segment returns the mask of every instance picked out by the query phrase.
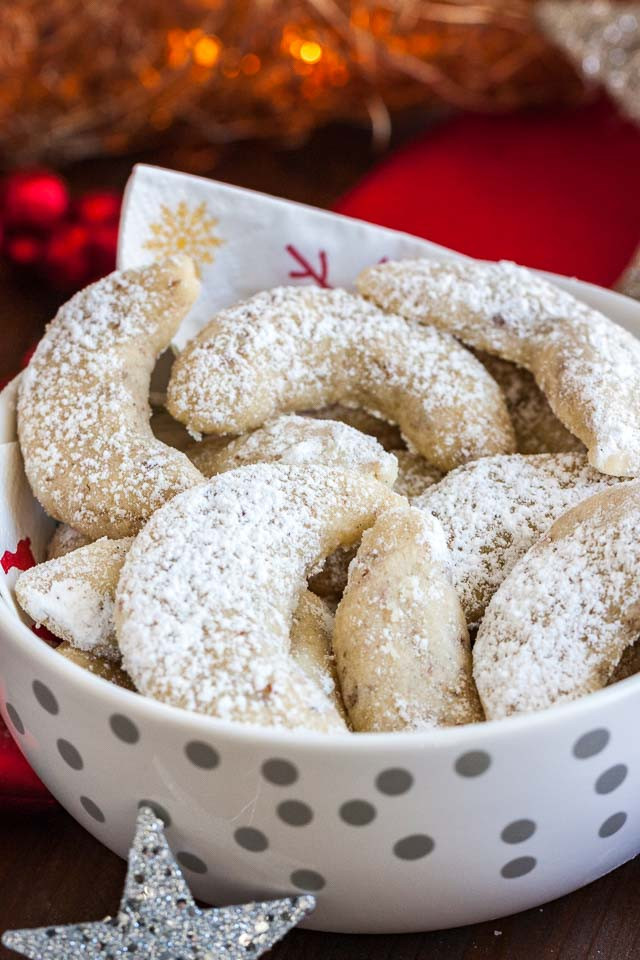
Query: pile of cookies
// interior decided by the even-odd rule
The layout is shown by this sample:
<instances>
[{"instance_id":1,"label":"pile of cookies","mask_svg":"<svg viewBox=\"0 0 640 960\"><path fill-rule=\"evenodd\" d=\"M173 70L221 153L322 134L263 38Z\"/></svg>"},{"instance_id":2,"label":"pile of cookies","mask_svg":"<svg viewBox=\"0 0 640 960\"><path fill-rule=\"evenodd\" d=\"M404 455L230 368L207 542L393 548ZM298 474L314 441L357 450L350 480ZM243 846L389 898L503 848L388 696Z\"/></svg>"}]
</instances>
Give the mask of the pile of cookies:
<instances>
[{"instance_id":1,"label":"pile of cookies","mask_svg":"<svg viewBox=\"0 0 640 960\"><path fill-rule=\"evenodd\" d=\"M410 261L378 264L357 278L358 294L308 287L278 287L224 310L193 338L173 364L165 396L148 398L151 372L199 293L192 261L179 256L138 270L115 273L75 295L53 319L20 382L17 429L28 478L36 498L58 523L45 561L18 577L15 594L26 613L61 639L58 652L104 678L164 702L234 722L331 732L416 730L497 719L577 698L640 670L640 608L634 592L640 557L640 421L640 340L570 295L516 265Z\"/></svg>"}]
</instances>

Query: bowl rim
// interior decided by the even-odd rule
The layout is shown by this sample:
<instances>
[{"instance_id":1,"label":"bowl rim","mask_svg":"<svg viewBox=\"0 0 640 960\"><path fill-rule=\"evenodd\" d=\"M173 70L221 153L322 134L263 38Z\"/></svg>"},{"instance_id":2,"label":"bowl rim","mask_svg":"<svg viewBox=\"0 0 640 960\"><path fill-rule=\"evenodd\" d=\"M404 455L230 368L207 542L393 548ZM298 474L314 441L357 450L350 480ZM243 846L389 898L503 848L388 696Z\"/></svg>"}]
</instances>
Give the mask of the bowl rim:
<instances>
[{"instance_id":1,"label":"bowl rim","mask_svg":"<svg viewBox=\"0 0 640 960\"><path fill-rule=\"evenodd\" d=\"M215 742L216 735L232 741L264 746L304 748L312 752L337 752L347 755L384 752L387 757L394 746L400 750L448 750L454 748L476 747L512 735L538 731L577 721L585 714L640 695L640 673L572 701L559 703L540 711L458 726L412 731L352 733L348 731L331 733L247 724L224 720L171 705L121 687L93 674L57 653L55 649L34 634L4 600L0 599L0 618L1 642L8 638L46 668L58 674L81 694L94 695L124 712L128 709L155 721L164 720L189 726L201 736L208 736ZM532 268L527 268L580 297L581 291L594 291L615 303L624 304L637 314L637 335L640 336L640 302L619 292L579 279ZM0 392L0 397L13 387L20 376L20 371ZM453 251L449 252L465 260L472 259ZM4 441L0 446L18 441Z\"/></svg>"}]
</instances>

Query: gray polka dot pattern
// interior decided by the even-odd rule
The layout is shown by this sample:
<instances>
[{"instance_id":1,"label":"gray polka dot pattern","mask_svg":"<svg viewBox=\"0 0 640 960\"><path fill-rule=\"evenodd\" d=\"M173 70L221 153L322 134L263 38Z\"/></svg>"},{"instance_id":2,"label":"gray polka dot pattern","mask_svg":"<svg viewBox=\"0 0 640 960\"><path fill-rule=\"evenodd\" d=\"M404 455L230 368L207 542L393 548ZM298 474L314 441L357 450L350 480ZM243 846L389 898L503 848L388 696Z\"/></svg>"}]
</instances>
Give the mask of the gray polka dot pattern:
<instances>
[{"instance_id":1,"label":"gray polka dot pattern","mask_svg":"<svg viewBox=\"0 0 640 960\"><path fill-rule=\"evenodd\" d=\"M435 846L433 839L429 835L415 834L406 837L398 841L393 848L394 855L400 859L411 861L420 859L426 856L432 852Z\"/></svg>"},{"instance_id":2,"label":"gray polka dot pattern","mask_svg":"<svg viewBox=\"0 0 640 960\"><path fill-rule=\"evenodd\" d=\"M487 752L479 750L477 751L471 751L461 755L456 761L455 766L456 772L461 776L469 778L479 776L487 771L491 763L491 758Z\"/></svg>"},{"instance_id":3,"label":"gray polka dot pattern","mask_svg":"<svg viewBox=\"0 0 640 960\"><path fill-rule=\"evenodd\" d=\"M624 812L618 812L606 819L602 824L598 832L599 837L604 838L610 837L619 831L623 827L627 820L627 814Z\"/></svg>"},{"instance_id":4,"label":"gray polka dot pattern","mask_svg":"<svg viewBox=\"0 0 640 960\"><path fill-rule=\"evenodd\" d=\"M607 794L618 788L626 778L628 770L627 766L623 764L618 764L611 767L599 776L595 784L595 791L599 794Z\"/></svg>"},{"instance_id":5,"label":"gray polka dot pattern","mask_svg":"<svg viewBox=\"0 0 640 960\"><path fill-rule=\"evenodd\" d=\"M25 732L25 728L20 716L15 708L11 703L7 702L5 708L12 725L19 735L23 735Z\"/></svg>"},{"instance_id":6,"label":"gray polka dot pattern","mask_svg":"<svg viewBox=\"0 0 640 960\"><path fill-rule=\"evenodd\" d=\"M57 739L57 747L61 757L71 768L77 771L82 770L84 766L83 760L78 750L68 741L64 739Z\"/></svg>"},{"instance_id":7,"label":"gray polka dot pattern","mask_svg":"<svg viewBox=\"0 0 640 960\"><path fill-rule=\"evenodd\" d=\"M106 819L104 813L96 803L89 798L81 795L80 802L86 813L99 823L104 823Z\"/></svg>"},{"instance_id":8,"label":"gray polka dot pattern","mask_svg":"<svg viewBox=\"0 0 640 960\"><path fill-rule=\"evenodd\" d=\"M299 775L296 767L288 761L280 758L274 758L266 761L262 766L262 774L265 779L272 784L279 786L287 786L291 785L297 781Z\"/></svg>"},{"instance_id":9,"label":"gray polka dot pattern","mask_svg":"<svg viewBox=\"0 0 640 960\"><path fill-rule=\"evenodd\" d=\"M380 773L376 779L375 784L377 790L381 793L390 796L395 796L403 794L409 791L413 784L413 777L409 771L399 768L391 768Z\"/></svg>"},{"instance_id":10,"label":"gray polka dot pattern","mask_svg":"<svg viewBox=\"0 0 640 960\"><path fill-rule=\"evenodd\" d=\"M501 834L502 841L509 844L515 844L523 842L529 839L535 833L536 825L532 820L524 818L512 822L505 827Z\"/></svg>"},{"instance_id":11,"label":"gray polka dot pattern","mask_svg":"<svg viewBox=\"0 0 640 960\"><path fill-rule=\"evenodd\" d=\"M295 871L291 874L290 881L293 885L299 889L310 892L317 892L325 887L326 882L323 876L315 871L304 869L300 869Z\"/></svg>"},{"instance_id":12,"label":"gray polka dot pattern","mask_svg":"<svg viewBox=\"0 0 640 960\"><path fill-rule=\"evenodd\" d=\"M132 745L138 742L140 738L140 734L136 725L127 717L121 714L115 714L110 717L109 723L112 731L117 738L123 742Z\"/></svg>"},{"instance_id":13,"label":"gray polka dot pattern","mask_svg":"<svg viewBox=\"0 0 640 960\"><path fill-rule=\"evenodd\" d=\"M300 801L292 800L288 800L279 804L277 808L277 815L281 820L289 825L298 827L305 826L311 822L313 818L313 811L308 805Z\"/></svg>"},{"instance_id":14,"label":"gray polka dot pattern","mask_svg":"<svg viewBox=\"0 0 640 960\"><path fill-rule=\"evenodd\" d=\"M207 866L199 857L194 854L187 851L181 851L176 854L176 858L180 865L193 872L199 874L203 874L207 873Z\"/></svg>"},{"instance_id":15,"label":"gray polka dot pattern","mask_svg":"<svg viewBox=\"0 0 640 960\"><path fill-rule=\"evenodd\" d=\"M532 871L536 865L536 859L529 856L524 856L510 861L503 866L500 872L503 878L508 879L515 879L524 876Z\"/></svg>"},{"instance_id":16,"label":"gray polka dot pattern","mask_svg":"<svg viewBox=\"0 0 640 960\"><path fill-rule=\"evenodd\" d=\"M243 827L237 829L234 834L234 838L237 844L244 849L251 852L264 852L268 847L268 840L264 833L257 829L249 827Z\"/></svg>"},{"instance_id":17,"label":"gray polka dot pattern","mask_svg":"<svg viewBox=\"0 0 640 960\"><path fill-rule=\"evenodd\" d=\"M188 759L193 765L202 769L214 769L219 765L220 761L218 752L208 744L200 741L190 741L185 748L185 753Z\"/></svg>"},{"instance_id":18,"label":"gray polka dot pattern","mask_svg":"<svg viewBox=\"0 0 640 960\"><path fill-rule=\"evenodd\" d=\"M601 752L605 749L610 739L610 732L604 728L597 728L586 733L579 738L575 743L573 747L573 755L578 759L587 759Z\"/></svg>"},{"instance_id":19,"label":"gray polka dot pattern","mask_svg":"<svg viewBox=\"0 0 640 960\"><path fill-rule=\"evenodd\" d=\"M38 680L35 680L32 685L33 692L37 701L44 710L52 715L57 715L59 712L59 706L56 698L52 692L45 684Z\"/></svg>"},{"instance_id":20,"label":"gray polka dot pattern","mask_svg":"<svg viewBox=\"0 0 640 960\"><path fill-rule=\"evenodd\" d=\"M145 806L151 808L158 818L162 820L166 828L170 827L172 823L172 819L168 811L162 805L155 801L145 798L138 801L138 808Z\"/></svg>"},{"instance_id":21,"label":"gray polka dot pattern","mask_svg":"<svg viewBox=\"0 0 640 960\"><path fill-rule=\"evenodd\" d=\"M349 825L358 827L367 825L375 819L376 815L376 810L374 806L366 801L356 799L347 802L342 805L339 810L340 818Z\"/></svg>"}]
</instances>

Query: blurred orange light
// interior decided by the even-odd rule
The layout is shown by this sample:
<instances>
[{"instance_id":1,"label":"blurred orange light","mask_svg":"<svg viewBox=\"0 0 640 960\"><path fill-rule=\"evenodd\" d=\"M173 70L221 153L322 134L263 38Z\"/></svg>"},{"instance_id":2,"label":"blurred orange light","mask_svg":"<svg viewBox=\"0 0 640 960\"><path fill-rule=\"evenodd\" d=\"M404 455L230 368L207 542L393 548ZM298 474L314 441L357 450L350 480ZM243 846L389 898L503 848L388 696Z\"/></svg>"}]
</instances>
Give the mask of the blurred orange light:
<instances>
[{"instance_id":1,"label":"blurred orange light","mask_svg":"<svg viewBox=\"0 0 640 960\"><path fill-rule=\"evenodd\" d=\"M308 64L315 64L322 58L322 48L320 44L314 41L306 41L300 46L299 55L301 60Z\"/></svg>"},{"instance_id":2,"label":"blurred orange light","mask_svg":"<svg viewBox=\"0 0 640 960\"><path fill-rule=\"evenodd\" d=\"M220 43L216 38L209 36L203 36L195 43L193 54L195 62L200 66L211 67L217 62L220 51Z\"/></svg>"}]
</instances>

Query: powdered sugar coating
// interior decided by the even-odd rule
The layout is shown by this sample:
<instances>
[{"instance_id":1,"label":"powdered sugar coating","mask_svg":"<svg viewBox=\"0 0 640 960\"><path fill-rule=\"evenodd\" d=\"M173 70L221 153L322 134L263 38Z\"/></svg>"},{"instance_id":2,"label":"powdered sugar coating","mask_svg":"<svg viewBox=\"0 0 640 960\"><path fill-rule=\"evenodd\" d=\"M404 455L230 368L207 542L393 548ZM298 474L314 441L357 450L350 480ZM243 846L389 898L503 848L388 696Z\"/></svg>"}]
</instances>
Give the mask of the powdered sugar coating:
<instances>
[{"instance_id":1,"label":"powdered sugar coating","mask_svg":"<svg viewBox=\"0 0 640 960\"><path fill-rule=\"evenodd\" d=\"M77 649L116 661L120 659L114 626L114 595L123 562L132 542L131 537L115 541L103 538L93 543L79 547L64 555L39 564L21 574L16 583L16 596L21 606L36 622L44 625L56 636L67 641Z\"/></svg>"},{"instance_id":2,"label":"powdered sugar coating","mask_svg":"<svg viewBox=\"0 0 640 960\"><path fill-rule=\"evenodd\" d=\"M341 467L370 475L392 487L398 471L396 456L385 451L376 440L341 422L285 415L267 423L253 432L221 445L220 437L206 438L186 451L192 461L204 476L208 477L257 462L276 462L294 464L315 463Z\"/></svg>"},{"instance_id":3,"label":"powdered sugar coating","mask_svg":"<svg viewBox=\"0 0 640 960\"><path fill-rule=\"evenodd\" d=\"M522 556L561 514L583 499L620 481L590 468L584 454L567 453L529 456L515 455L484 458L459 468L446 476L441 482L413 501L414 505L435 515L444 526L453 564L453 578L469 625L480 621L491 597Z\"/></svg>"},{"instance_id":4,"label":"powdered sugar coating","mask_svg":"<svg viewBox=\"0 0 640 960\"><path fill-rule=\"evenodd\" d=\"M361 407L398 425L407 441L435 465L445 470L482 455L514 450L513 432L501 392L482 365L449 335L413 324L400 317L387 315L362 299L341 290L325 290L309 287L281 287L262 293L217 315L187 346L173 366L166 402L171 414L194 431L221 434L246 432L283 412L316 408L335 403Z\"/></svg>"},{"instance_id":5,"label":"powdered sugar coating","mask_svg":"<svg viewBox=\"0 0 640 960\"><path fill-rule=\"evenodd\" d=\"M593 496L563 515L518 563L490 602L474 648L474 675L488 719L499 719L517 713L541 710L560 702L577 699L606 685L626 648L635 642L640 631L640 606L637 599L637 574L640 561L640 482L617 486Z\"/></svg>"},{"instance_id":6,"label":"powdered sugar coating","mask_svg":"<svg viewBox=\"0 0 640 960\"><path fill-rule=\"evenodd\" d=\"M483 719L471 674L471 653L464 615L448 571L450 559L442 527L434 517L408 506L398 506L382 513L374 525L364 534L355 559L350 565L348 583L336 613L334 646L344 702L355 731L394 731L463 724Z\"/></svg>"},{"instance_id":7,"label":"powdered sugar coating","mask_svg":"<svg viewBox=\"0 0 640 960\"><path fill-rule=\"evenodd\" d=\"M499 355L530 370L558 418L587 445L590 463L604 472L622 476L640 475L640 342L626 330L542 278L512 263L441 263L424 260L385 263L365 270L358 280L358 289L384 308L452 333L469 346Z\"/></svg>"},{"instance_id":8,"label":"powdered sugar coating","mask_svg":"<svg viewBox=\"0 0 640 960\"><path fill-rule=\"evenodd\" d=\"M329 730L345 729L327 695L295 664L289 654L289 636L292 618L308 575L341 543L353 543L396 496L377 481L350 471L312 465L303 467L262 463L231 471L180 495L156 512L136 539L125 562L117 590L116 623L125 668L142 693L175 705L230 720L272 726Z\"/></svg>"},{"instance_id":9,"label":"powdered sugar coating","mask_svg":"<svg viewBox=\"0 0 640 960\"><path fill-rule=\"evenodd\" d=\"M116 272L81 291L62 307L46 332L21 380L18 407L18 429L26 472L35 495L49 514L93 538L105 535L117 537L133 534L152 511L179 491L203 479L184 455L155 439L149 426L148 386L155 358L168 344L199 291L192 263L186 258L177 258L137 270Z\"/></svg>"}]
</instances>

